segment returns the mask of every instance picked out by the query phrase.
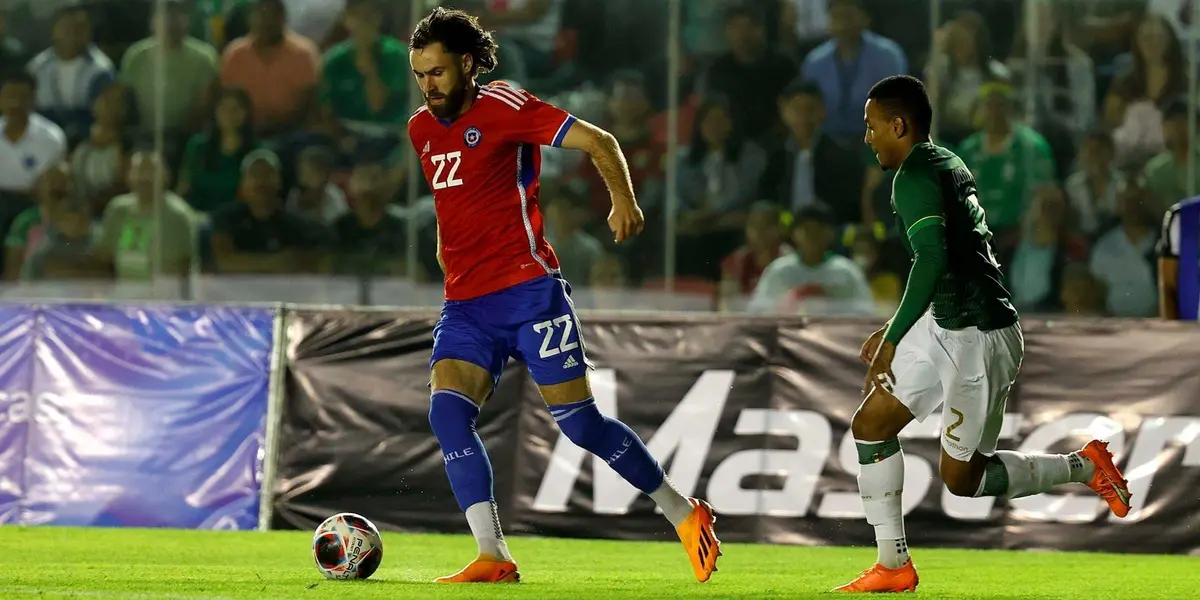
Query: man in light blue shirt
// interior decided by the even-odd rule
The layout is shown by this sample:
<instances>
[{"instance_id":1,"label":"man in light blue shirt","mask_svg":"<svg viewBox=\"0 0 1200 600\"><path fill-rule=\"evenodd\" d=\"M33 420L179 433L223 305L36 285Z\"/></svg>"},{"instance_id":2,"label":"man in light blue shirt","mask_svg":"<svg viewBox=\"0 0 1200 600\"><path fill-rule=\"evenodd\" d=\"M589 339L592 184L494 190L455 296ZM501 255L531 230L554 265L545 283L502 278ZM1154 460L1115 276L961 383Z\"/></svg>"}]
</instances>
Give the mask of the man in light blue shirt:
<instances>
[{"instance_id":1,"label":"man in light blue shirt","mask_svg":"<svg viewBox=\"0 0 1200 600\"><path fill-rule=\"evenodd\" d=\"M832 37L809 53L803 62L801 72L803 79L815 81L822 90L828 112L824 126L829 135L861 137L863 129L863 108L870 88L884 77L908 73L907 59L900 47L893 41L866 30L870 21L860 0L829 0L829 29Z\"/></svg>"}]
</instances>

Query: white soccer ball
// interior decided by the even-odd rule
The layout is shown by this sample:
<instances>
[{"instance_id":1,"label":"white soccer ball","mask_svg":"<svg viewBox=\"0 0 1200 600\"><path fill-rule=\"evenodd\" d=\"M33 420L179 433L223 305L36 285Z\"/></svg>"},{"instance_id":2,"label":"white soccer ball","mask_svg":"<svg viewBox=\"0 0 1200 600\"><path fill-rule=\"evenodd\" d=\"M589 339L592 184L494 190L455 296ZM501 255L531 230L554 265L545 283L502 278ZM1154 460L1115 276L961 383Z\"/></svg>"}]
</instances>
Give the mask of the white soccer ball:
<instances>
[{"instance_id":1,"label":"white soccer ball","mask_svg":"<svg viewBox=\"0 0 1200 600\"><path fill-rule=\"evenodd\" d=\"M313 539L312 547L315 564L318 569L326 578L339 580L358 579L368 579L378 568L382 560L383 546L378 529L367 519L355 513L338 513L328 518L316 529Z\"/></svg>"}]
</instances>

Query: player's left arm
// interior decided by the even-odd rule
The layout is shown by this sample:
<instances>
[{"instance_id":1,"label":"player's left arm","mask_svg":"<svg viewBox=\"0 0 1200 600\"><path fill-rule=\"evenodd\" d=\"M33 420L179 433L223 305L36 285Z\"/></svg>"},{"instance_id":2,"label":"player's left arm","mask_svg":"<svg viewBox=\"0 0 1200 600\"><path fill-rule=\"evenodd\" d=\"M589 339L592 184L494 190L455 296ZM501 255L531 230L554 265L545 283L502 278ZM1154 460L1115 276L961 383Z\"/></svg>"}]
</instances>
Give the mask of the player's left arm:
<instances>
[{"instance_id":1,"label":"player's left arm","mask_svg":"<svg viewBox=\"0 0 1200 600\"><path fill-rule=\"evenodd\" d=\"M945 216L940 191L933 180L925 176L898 175L894 184L895 205L914 253L911 270L901 301L884 334L884 340L896 345L927 310L934 296L937 284L947 267L947 254L945 244Z\"/></svg>"},{"instance_id":2,"label":"player's left arm","mask_svg":"<svg viewBox=\"0 0 1200 600\"><path fill-rule=\"evenodd\" d=\"M521 92L523 99L519 109L522 117L520 128L515 137L517 141L584 151L588 154L602 177L609 191L613 206L609 219L609 225L620 242L641 232L644 222L642 214L636 203L629 169L618 142L612 134L588 122L581 120L561 109L545 102L526 92Z\"/></svg>"},{"instance_id":3,"label":"player's left arm","mask_svg":"<svg viewBox=\"0 0 1200 600\"><path fill-rule=\"evenodd\" d=\"M571 149L581 150L588 154L604 181L615 205L619 202L636 203L629 169L616 137L610 133L588 122L577 119L569 126L560 147Z\"/></svg>"}]
</instances>

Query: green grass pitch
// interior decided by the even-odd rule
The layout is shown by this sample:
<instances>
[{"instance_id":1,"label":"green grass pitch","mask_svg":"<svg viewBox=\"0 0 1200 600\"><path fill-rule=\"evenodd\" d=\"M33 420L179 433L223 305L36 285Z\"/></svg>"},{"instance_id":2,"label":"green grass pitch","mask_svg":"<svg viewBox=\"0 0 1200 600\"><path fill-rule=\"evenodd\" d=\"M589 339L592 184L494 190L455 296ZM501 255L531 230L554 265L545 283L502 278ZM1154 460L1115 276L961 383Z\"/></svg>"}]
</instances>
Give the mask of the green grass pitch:
<instances>
[{"instance_id":1,"label":"green grass pitch","mask_svg":"<svg viewBox=\"0 0 1200 600\"><path fill-rule=\"evenodd\" d=\"M162 530L0 527L0 599L39 598L205 600L379 599L588 598L688 599L837 598L826 592L873 563L873 548L826 548L725 544L719 571L708 584L696 583L679 544L572 540L514 537L508 541L520 564L524 582L516 585L434 585L430 579L455 571L474 555L474 542L469 537L384 533L385 556L380 570L366 582L325 581L313 567L309 532L213 532ZM1200 562L1194 557L920 549L912 549L922 580L915 597L934 599L1044 600L1091 600L1180 599L1200 597Z\"/></svg>"}]
</instances>

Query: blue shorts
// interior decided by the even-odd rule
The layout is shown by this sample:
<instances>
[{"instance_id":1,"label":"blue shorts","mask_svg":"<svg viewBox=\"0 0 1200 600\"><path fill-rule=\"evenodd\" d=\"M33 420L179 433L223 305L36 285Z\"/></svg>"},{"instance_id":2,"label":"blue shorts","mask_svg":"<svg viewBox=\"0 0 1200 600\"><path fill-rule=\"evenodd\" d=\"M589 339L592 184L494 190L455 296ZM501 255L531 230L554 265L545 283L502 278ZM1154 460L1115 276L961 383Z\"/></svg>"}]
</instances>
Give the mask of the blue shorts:
<instances>
[{"instance_id":1,"label":"blue shorts","mask_svg":"<svg viewBox=\"0 0 1200 600\"><path fill-rule=\"evenodd\" d=\"M546 276L469 300L445 302L439 320L434 329L434 343L430 366L442 359L455 359L481 366L492 375L494 389L510 357L525 363L534 381L539 385L554 385L583 377L591 366L586 356L583 340L570 296L570 285L562 278Z\"/></svg>"}]
</instances>

